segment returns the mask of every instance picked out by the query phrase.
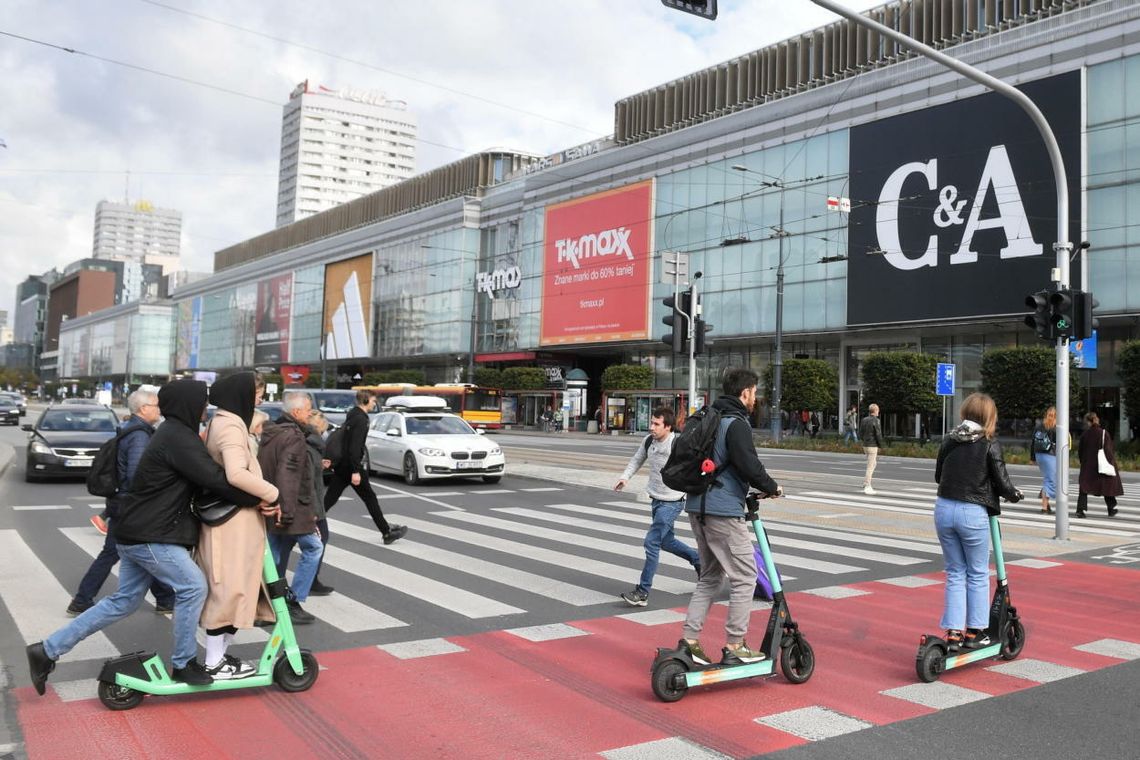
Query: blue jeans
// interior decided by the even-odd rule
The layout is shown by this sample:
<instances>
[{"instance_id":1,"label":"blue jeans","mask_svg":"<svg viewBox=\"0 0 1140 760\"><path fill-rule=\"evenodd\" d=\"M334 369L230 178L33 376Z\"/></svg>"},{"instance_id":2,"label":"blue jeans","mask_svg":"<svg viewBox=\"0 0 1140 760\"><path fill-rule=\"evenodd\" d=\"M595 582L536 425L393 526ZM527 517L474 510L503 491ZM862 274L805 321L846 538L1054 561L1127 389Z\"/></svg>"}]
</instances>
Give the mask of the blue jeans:
<instances>
[{"instance_id":1,"label":"blue jeans","mask_svg":"<svg viewBox=\"0 0 1140 760\"><path fill-rule=\"evenodd\" d=\"M946 566L945 570L946 580L944 607L940 625L944 629L961 629L965 627L983 629L989 626L989 568L988 564L990 544L989 521L987 510L980 505L938 497L935 504L934 519Z\"/></svg>"},{"instance_id":2,"label":"blue jeans","mask_svg":"<svg viewBox=\"0 0 1140 760\"><path fill-rule=\"evenodd\" d=\"M848 426L847 425L843 440L844 444L850 440L853 443L859 443L856 433L855 428Z\"/></svg>"},{"instance_id":3,"label":"blue jeans","mask_svg":"<svg viewBox=\"0 0 1140 760\"><path fill-rule=\"evenodd\" d=\"M1042 474L1042 490L1046 497L1055 499L1056 491L1055 487L1057 464L1056 455L1052 454L1036 453L1036 463Z\"/></svg>"},{"instance_id":4,"label":"blue jeans","mask_svg":"<svg viewBox=\"0 0 1140 760\"><path fill-rule=\"evenodd\" d=\"M268 536L271 549L280 577L285 578L284 572L287 567L289 554L295 544L301 548L301 556L290 589L297 602L304 602L308 596L323 554L324 544L316 533L297 535L289 535L270 533Z\"/></svg>"},{"instance_id":5,"label":"blue jeans","mask_svg":"<svg viewBox=\"0 0 1140 760\"><path fill-rule=\"evenodd\" d=\"M137 609L153 579L158 579L173 588L175 599L173 622L174 644L172 655L173 668L182 668L196 656L197 646L195 636L207 591L206 579L186 547L176 545L152 543L132 545L119 544L117 548L121 562L117 590L77 617L68 625L50 635L43 643L47 656L54 660L65 654L86 637L129 615Z\"/></svg>"},{"instance_id":6,"label":"blue jeans","mask_svg":"<svg viewBox=\"0 0 1140 760\"><path fill-rule=\"evenodd\" d=\"M646 593L650 591L659 562L660 551L663 549L686 560L696 568L700 565L699 555L696 550L676 538L674 532L674 524L684 507L684 500L668 502L651 499L652 523L644 540L646 559L639 582L637 587Z\"/></svg>"},{"instance_id":7,"label":"blue jeans","mask_svg":"<svg viewBox=\"0 0 1140 760\"><path fill-rule=\"evenodd\" d=\"M103 548L94 560L82 579L73 600L81 605L91 605L112 570L119 561L118 547L110 529L105 538ZM170 587L155 579L150 585L150 589L156 601L157 606L169 608L174 606L174 592Z\"/></svg>"}]
</instances>

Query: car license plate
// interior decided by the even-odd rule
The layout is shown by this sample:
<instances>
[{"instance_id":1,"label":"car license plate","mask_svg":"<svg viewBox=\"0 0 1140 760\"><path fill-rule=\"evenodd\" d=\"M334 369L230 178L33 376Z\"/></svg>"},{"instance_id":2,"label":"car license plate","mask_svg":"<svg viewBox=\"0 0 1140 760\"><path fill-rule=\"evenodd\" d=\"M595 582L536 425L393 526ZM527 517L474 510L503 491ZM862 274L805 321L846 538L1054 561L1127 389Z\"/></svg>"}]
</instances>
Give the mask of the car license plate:
<instances>
[{"instance_id":1,"label":"car license plate","mask_svg":"<svg viewBox=\"0 0 1140 760\"><path fill-rule=\"evenodd\" d=\"M475 469L479 468L481 463L477 461L459 461L456 463L457 469Z\"/></svg>"},{"instance_id":2,"label":"car license plate","mask_svg":"<svg viewBox=\"0 0 1140 760\"><path fill-rule=\"evenodd\" d=\"M76 459L67 459L64 463L66 467L90 467L93 460L90 458L78 458Z\"/></svg>"}]
</instances>

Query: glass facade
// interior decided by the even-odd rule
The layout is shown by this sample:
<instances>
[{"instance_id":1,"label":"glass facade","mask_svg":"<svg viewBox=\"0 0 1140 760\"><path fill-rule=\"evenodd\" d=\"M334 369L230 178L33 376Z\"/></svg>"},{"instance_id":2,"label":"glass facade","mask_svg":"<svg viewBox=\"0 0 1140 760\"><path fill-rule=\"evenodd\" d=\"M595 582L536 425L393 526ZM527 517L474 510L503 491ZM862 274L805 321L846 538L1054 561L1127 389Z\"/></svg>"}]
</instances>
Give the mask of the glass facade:
<instances>
[{"instance_id":1,"label":"glass facade","mask_svg":"<svg viewBox=\"0 0 1140 760\"><path fill-rule=\"evenodd\" d=\"M176 323L173 314L173 307L165 304L138 304L126 310L120 310L101 319L88 318L63 328L60 335L60 377L101 379L169 376L173 369L174 331Z\"/></svg>"}]
</instances>

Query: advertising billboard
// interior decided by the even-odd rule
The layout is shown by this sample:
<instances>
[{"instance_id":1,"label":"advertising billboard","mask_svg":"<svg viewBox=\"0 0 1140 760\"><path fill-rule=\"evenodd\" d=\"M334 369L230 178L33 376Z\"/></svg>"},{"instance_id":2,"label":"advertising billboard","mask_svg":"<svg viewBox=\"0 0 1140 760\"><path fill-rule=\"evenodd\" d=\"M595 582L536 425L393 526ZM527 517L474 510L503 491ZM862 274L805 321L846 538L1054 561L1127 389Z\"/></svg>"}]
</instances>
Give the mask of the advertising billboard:
<instances>
[{"instance_id":1,"label":"advertising billboard","mask_svg":"<svg viewBox=\"0 0 1140 760\"><path fill-rule=\"evenodd\" d=\"M1025 313L1024 296L1048 285L1056 259L1056 191L1051 164L1043 140L1027 115L1014 102L993 92L855 127L850 130L850 193L847 312L848 326L1015 315ZM1073 72L1025 84L1019 88L1042 110L1058 140L1067 173L1070 202L1070 239L1080 241L1081 74Z\"/></svg>"},{"instance_id":2,"label":"advertising billboard","mask_svg":"<svg viewBox=\"0 0 1140 760\"><path fill-rule=\"evenodd\" d=\"M202 298L201 296L179 302L177 306L176 359L176 369L195 369L198 365L199 344L201 331Z\"/></svg>"},{"instance_id":3,"label":"advertising billboard","mask_svg":"<svg viewBox=\"0 0 1140 760\"><path fill-rule=\"evenodd\" d=\"M325 266L323 329L326 359L343 359L369 356L371 352L372 278L373 254L369 253Z\"/></svg>"},{"instance_id":4,"label":"advertising billboard","mask_svg":"<svg viewBox=\"0 0 1140 760\"><path fill-rule=\"evenodd\" d=\"M645 339L649 337L653 238L653 181L649 180L546 207L545 217L540 346Z\"/></svg>"},{"instance_id":5,"label":"advertising billboard","mask_svg":"<svg viewBox=\"0 0 1140 760\"><path fill-rule=\"evenodd\" d=\"M257 285L257 319L255 327L254 361L258 364L275 364L289 361L289 343L293 288L293 274L289 273L261 281Z\"/></svg>"}]
</instances>

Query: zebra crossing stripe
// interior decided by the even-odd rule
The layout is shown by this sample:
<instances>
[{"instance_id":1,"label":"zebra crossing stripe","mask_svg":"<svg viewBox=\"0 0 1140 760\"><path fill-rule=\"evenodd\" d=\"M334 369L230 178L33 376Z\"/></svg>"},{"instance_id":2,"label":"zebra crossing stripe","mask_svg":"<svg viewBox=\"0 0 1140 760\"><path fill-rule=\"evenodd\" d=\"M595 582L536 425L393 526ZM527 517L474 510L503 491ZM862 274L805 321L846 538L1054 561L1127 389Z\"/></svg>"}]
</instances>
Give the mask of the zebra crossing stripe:
<instances>
[{"instance_id":1,"label":"zebra crossing stripe","mask_svg":"<svg viewBox=\"0 0 1140 760\"><path fill-rule=\"evenodd\" d=\"M584 588L551 578L414 541L406 541L391 546L389 551L407 555L460 572L469 574L541 596L555 598L575 606L583 606L614 601L613 594ZM336 530L337 534L363 541L372 541L375 537L375 530L355 525L337 523Z\"/></svg>"},{"instance_id":2,"label":"zebra crossing stripe","mask_svg":"<svg viewBox=\"0 0 1140 760\"><path fill-rule=\"evenodd\" d=\"M304 603L305 610L315 615L321 622L326 623L339 630L348 633L404 627L408 624L396 618L374 609L342 593L337 592L328 596L310 596ZM287 573L291 584L294 573L291 571Z\"/></svg>"},{"instance_id":3,"label":"zebra crossing stripe","mask_svg":"<svg viewBox=\"0 0 1140 760\"><path fill-rule=\"evenodd\" d=\"M0 575L0 594L25 643L30 644L41 640L65 624L68 620L63 612L71 600L71 595L26 543L16 530L0 530L0 556L5 557L5 570ZM97 632L78 644L69 656L78 659L93 659L117 656L120 652L102 632Z\"/></svg>"},{"instance_id":4,"label":"zebra crossing stripe","mask_svg":"<svg viewBox=\"0 0 1140 760\"><path fill-rule=\"evenodd\" d=\"M70 505L22 505L10 507L15 511L44 511L65 510L69 510L71 509Z\"/></svg>"},{"instance_id":5,"label":"zebra crossing stripe","mask_svg":"<svg viewBox=\"0 0 1140 760\"><path fill-rule=\"evenodd\" d=\"M637 571L629 567L591 559L578 555L536 546L532 543L524 543L439 523L401 516L400 520L411 528L441 537L504 553L512 557L519 557L604 578L613 586L616 580L624 577L635 578ZM693 583L679 581L663 575L655 579L655 589L676 594L692 593ZM472 516L468 513L448 513L434 513L434 516L466 521ZM510 529L517 532L528 533L528 529L509 522ZM582 544L582 536L573 535L572 545ZM616 596L618 590L614 590L611 596ZM598 548L591 544L591 549Z\"/></svg>"},{"instance_id":6,"label":"zebra crossing stripe","mask_svg":"<svg viewBox=\"0 0 1140 760\"><path fill-rule=\"evenodd\" d=\"M756 718L755 722L789 733L809 741L817 741L873 727L872 724L820 706L810 706Z\"/></svg>"},{"instance_id":7,"label":"zebra crossing stripe","mask_svg":"<svg viewBox=\"0 0 1140 760\"><path fill-rule=\"evenodd\" d=\"M659 760L663 758L670 760L726 760L727 756L696 744L682 737L671 737L633 745L630 745L601 752L600 756L606 760Z\"/></svg>"}]
</instances>

